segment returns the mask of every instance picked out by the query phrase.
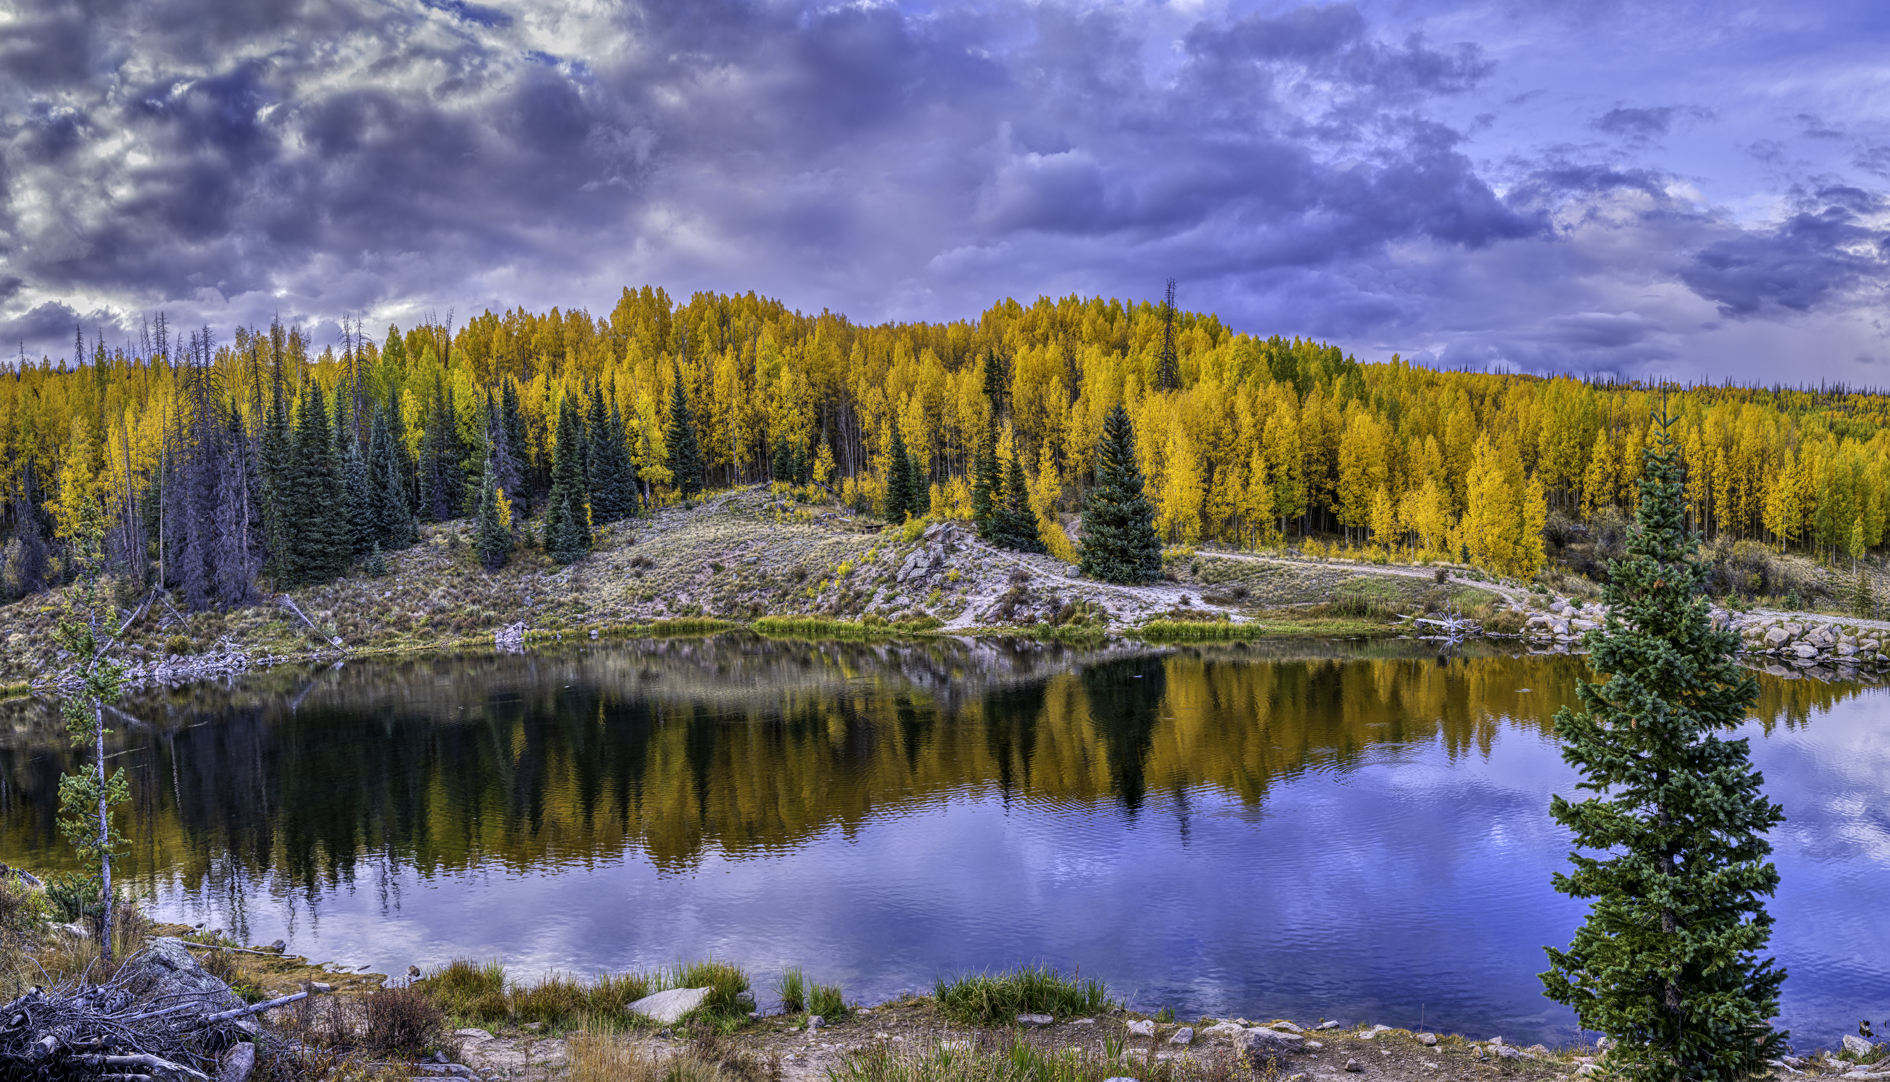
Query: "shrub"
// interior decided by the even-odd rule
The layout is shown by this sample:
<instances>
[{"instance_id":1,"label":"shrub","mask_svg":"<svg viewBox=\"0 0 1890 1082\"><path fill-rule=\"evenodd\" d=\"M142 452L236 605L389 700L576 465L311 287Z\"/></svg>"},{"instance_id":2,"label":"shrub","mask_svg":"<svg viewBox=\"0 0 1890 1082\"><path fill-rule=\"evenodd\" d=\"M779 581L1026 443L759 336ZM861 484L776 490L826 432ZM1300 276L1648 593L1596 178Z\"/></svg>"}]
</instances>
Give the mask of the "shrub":
<instances>
[{"instance_id":1,"label":"shrub","mask_svg":"<svg viewBox=\"0 0 1890 1082\"><path fill-rule=\"evenodd\" d=\"M830 1020L843 1017L850 1012L840 986L833 984L813 984L808 1001L808 1012Z\"/></svg>"},{"instance_id":2,"label":"shrub","mask_svg":"<svg viewBox=\"0 0 1890 1082\"><path fill-rule=\"evenodd\" d=\"M1035 965L1003 973L966 975L950 980L938 978L933 996L944 1014L967 1024L1011 1024L1019 1013L1042 1013L1060 1017L1100 1012L1110 1004L1101 981L1066 978L1053 968Z\"/></svg>"},{"instance_id":3,"label":"shrub","mask_svg":"<svg viewBox=\"0 0 1890 1082\"><path fill-rule=\"evenodd\" d=\"M803 970L797 967L790 967L784 970L776 986L782 1010L791 1013L799 1013L806 1009L805 978Z\"/></svg>"},{"instance_id":4,"label":"shrub","mask_svg":"<svg viewBox=\"0 0 1890 1082\"><path fill-rule=\"evenodd\" d=\"M421 1055L441 1043L445 1034L445 1017L438 1005L418 987L384 987L368 995L362 1003L367 1048L375 1053L414 1056Z\"/></svg>"},{"instance_id":5,"label":"shrub","mask_svg":"<svg viewBox=\"0 0 1890 1082\"><path fill-rule=\"evenodd\" d=\"M482 965L467 959L455 959L445 967L429 975L418 985L426 996L448 1015L472 1021L500 1022L509 1019L510 1007L506 993L505 968L496 960Z\"/></svg>"}]
</instances>

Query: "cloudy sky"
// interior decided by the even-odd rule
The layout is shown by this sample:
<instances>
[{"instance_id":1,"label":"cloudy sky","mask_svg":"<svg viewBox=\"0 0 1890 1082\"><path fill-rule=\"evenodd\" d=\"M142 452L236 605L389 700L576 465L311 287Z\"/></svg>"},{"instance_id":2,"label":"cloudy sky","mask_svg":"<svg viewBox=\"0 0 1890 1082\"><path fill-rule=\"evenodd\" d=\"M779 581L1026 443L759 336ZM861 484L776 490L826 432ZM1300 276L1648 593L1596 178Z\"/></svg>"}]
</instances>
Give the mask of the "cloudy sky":
<instances>
[{"instance_id":1,"label":"cloudy sky","mask_svg":"<svg viewBox=\"0 0 1890 1082\"><path fill-rule=\"evenodd\" d=\"M1750 3L1428 0L1304 6L1212 0L987 0L816 4L774 0L12 0L0 8L0 343L58 357L70 352L75 321L115 339L161 308L177 323L227 328L281 314L331 338L344 312L380 327L433 311L582 305L606 314L622 285L757 292L864 320L966 318L1001 298L1075 293L1151 298L1172 275L1184 307L1214 311L1240 331L1324 337L1374 361L1398 352L1438 366L1890 386L1890 61L1890 6L1874 0Z\"/></svg>"}]
</instances>

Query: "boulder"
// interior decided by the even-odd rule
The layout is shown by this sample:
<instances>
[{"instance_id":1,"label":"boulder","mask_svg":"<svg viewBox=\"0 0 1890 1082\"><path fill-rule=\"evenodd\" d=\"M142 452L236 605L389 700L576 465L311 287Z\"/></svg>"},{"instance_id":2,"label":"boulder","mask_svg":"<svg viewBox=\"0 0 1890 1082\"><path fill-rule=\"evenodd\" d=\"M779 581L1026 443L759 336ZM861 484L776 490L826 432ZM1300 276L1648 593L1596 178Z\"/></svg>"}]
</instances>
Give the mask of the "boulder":
<instances>
[{"instance_id":1,"label":"boulder","mask_svg":"<svg viewBox=\"0 0 1890 1082\"><path fill-rule=\"evenodd\" d=\"M1791 637L1783 628L1775 627L1764 633L1763 640L1767 646L1775 648L1784 644Z\"/></svg>"},{"instance_id":2,"label":"boulder","mask_svg":"<svg viewBox=\"0 0 1890 1082\"><path fill-rule=\"evenodd\" d=\"M626 1009L665 1024L674 1024L686 1014L700 1007L712 989L704 987L671 989L652 994L629 1004ZM810 1029L814 1020L810 1020Z\"/></svg>"},{"instance_id":3,"label":"boulder","mask_svg":"<svg viewBox=\"0 0 1890 1082\"><path fill-rule=\"evenodd\" d=\"M222 1058L216 1077L216 1082L246 1082L254 1068L256 1060L255 1044L247 1042L238 1042L230 1047Z\"/></svg>"},{"instance_id":4,"label":"boulder","mask_svg":"<svg viewBox=\"0 0 1890 1082\"><path fill-rule=\"evenodd\" d=\"M1168 1043L1179 1046L1189 1045L1194 1041L1195 1031L1192 1027L1182 1027L1171 1036Z\"/></svg>"},{"instance_id":5,"label":"boulder","mask_svg":"<svg viewBox=\"0 0 1890 1082\"><path fill-rule=\"evenodd\" d=\"M1439 1042L1437 1037L1434 1033L1426 1032L1416 1034L1416 1039L1422 1044L1426 1046L1435 1046Z\"/></svg>"},{"instance_id":6,"label":"boulder","mask_svg":"<svg viewBox=\"0 0 1890 1082\"><path fill-rule=\"evenodd\" d=\"M1791 652L1801 659L1808 659L1816 657L1819 651L1817 647L1808 642L1798 642L1791 647Z\"/></svg>"},{"instance_id":7,"label":"boulder","mask_svg":"<svg viewBox=\"0 0 1890 1082\"><path fill-rule=\"evenodd\" d=\"M1128 1023L1127 1029L1130 1036L1143 1037L1153 1037L1155 1033L1155 1022L1147 1020L1139 1020Z\"/></svg>"},{"instance_id":8,"label":"boulder","mask_svg":"<svg viewBox=\"0 0 1890 1082\"><path fill-rule=\"evenodd\" d=\"M1859 1056L1866 1056L1872 1054L1873 1046L1871 1042L1859 1036L1852 1034L1845 1034L1842 1039L1842 1046L1845 1051Z\"/></svg>"},{"instance_id":9,"label":"boulder","mask_svg":"<svg viewBox=\"0 0 1890 1082\"><path fill-rule=\"evenodd\" d=\"M1274 1054L1295 1051L1302 1047L1304 1039L1300 1036L1266 1028L1254 1028L1246 1031L1236 1043L1237 1047L1251 1054Z\"/></svg>"},{"instance_id":10,"label":"boulder","mask_svg":"<svg viewBox=\"0 0 1890 1082\"><path fill-rule=\"evenodd\" d=\"M1211 1038L1223 1038L1237 1041L1246 1033L1246 1028L1233 1021L1223 1021L1202 1030L1202 1035Z\"/></svg>"}]
</instances>

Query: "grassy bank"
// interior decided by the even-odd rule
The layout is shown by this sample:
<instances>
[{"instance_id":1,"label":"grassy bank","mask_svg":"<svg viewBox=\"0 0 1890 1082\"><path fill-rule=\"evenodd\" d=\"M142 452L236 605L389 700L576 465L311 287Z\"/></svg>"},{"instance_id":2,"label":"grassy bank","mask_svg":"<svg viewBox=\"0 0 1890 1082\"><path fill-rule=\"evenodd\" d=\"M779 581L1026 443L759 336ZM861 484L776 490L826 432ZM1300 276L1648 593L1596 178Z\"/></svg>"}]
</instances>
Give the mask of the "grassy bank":
<instances>
[{"instance_id":1,"label":"grassy bank","mask_svg":"<svg viewBox=\"0 0 1890 1082\"><path fill-rule=\"evenodd\" d=\"M765 615L748 626L756 632L767 636L818 639L859 639L911 637L934 631L943 622L933 617L916 617L890 621L883 617L868 615L856 620L837 619L814 614Z\"/></svg>"}]
</instances>

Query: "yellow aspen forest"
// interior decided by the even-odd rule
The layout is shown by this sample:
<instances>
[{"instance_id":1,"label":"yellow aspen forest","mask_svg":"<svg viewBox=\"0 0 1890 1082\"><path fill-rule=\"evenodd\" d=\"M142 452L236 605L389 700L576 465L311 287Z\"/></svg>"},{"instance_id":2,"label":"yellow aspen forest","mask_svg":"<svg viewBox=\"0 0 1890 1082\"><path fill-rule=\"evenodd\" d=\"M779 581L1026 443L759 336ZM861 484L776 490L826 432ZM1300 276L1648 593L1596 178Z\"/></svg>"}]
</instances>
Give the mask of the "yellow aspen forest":
<instances>
[{"instance_id":1,"label":"yellow aspen forest","mask_svg":"<svg viewBox=\"0 0 1890 1082\"><path fill-rule=\"evenodd\" d=\"M930 516L969 518L980 441L992 438L1003 466L1021 464L1045 543L1068 560L1105 416L1120 403L1131 417L1157 529L1168 544L1339 551L1388 560L1446 559L1525 579L1545 564L1544 534L1631 512L1652 412L1665 396L1685 463L1691 527L1704 537L1751 541L1828 560L1864 555L1885 543L1888 399L1878 394L1740 386L1670 387L1433 370L1393 357L1361 360L1311 339L1236 333L1210 313L1172 312L1159 304L1081 297L1000 302L972 320L860 326L835 313L802 314L761 296L700 293L679 305L659 288L626 289L608 315L572 310L485 312L457 324L393 327L317 343L295 328L202 329L185 338L161 325L127 347L80 339L81 360L41 358L0 377L0 467L11 563L19 562L23 515L45 520L56 575L58 538L71 536L90 505L109 523L142 515L159 536L149 494L189 415L219 401L236 444L261 442L278 388L293 421L320 400L343 444L367 448L370 427L385 416L418 519L469 515L499 399L514 396L525 449L507 519L541 515L567 403L581 415L592 395L613 409L644 508L679 498L668 446L678 383L693 420L707 489L769 480L782 449L806 456L813 478L868 513L884 499L895 431L930 485ZM1162 389L1158 369L1167 319L1178 359L1178 387ZM428 499L429 475L447 494Z\"/></svg>"}]
</instances>

